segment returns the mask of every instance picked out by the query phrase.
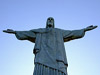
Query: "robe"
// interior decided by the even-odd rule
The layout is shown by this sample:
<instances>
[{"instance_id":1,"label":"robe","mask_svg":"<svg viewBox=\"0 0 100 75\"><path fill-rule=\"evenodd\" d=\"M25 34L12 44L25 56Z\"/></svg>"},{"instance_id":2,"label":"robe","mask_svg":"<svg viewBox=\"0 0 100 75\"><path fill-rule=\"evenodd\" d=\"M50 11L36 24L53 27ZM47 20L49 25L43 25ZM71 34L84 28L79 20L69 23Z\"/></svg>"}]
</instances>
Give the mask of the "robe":
<instances>
[{"instance_id":1,"label":"robe","mask_svg":"<svg viewBox=\"0 0 100 75\"><path fill-rule=\"evenodd\" d=\"M38 29L34 29L27 31L16 31L16 34L15 34L17 38L17 39L22 40L28 40L34 43L35 43L34 50L33 48L33 52L35 55L35 61L33 62L38 63L39 63L47 66L61 71L65 73L66 75L67 73L67 69L68 65L67 58L64 45L64 42L68 42L68 41L80 38L82 38L84 35L85 34L84 29L76 30L66 30L55 28L42 28Z\"/></svg>"}]
</instances>

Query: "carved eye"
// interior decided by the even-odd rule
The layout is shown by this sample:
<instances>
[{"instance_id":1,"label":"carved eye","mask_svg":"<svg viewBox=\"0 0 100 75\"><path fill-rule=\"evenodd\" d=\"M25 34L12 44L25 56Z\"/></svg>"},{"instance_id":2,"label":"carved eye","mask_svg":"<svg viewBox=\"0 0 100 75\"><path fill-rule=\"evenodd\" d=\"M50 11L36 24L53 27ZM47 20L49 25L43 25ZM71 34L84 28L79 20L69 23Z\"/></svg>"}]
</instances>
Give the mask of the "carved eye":
<instances>
[{"instance_id":1,"label":"carved eye","mask_svg":"<svg viewBox=\"0 0 100 75\"><path fill-rule=\"evenodd\" d=\"M48 18L49 22L51 19L53 21L55 19L51 18Z\"/></svg>"},{"instance_id":2,"label":"carved eye","mask_svg":"<svg viewBox=\"0 0 100 75\"><path fill-rule=\"evenodd\" d=\"M52 17L51 20L54 20Z\"/></svg>"}]
</instances>

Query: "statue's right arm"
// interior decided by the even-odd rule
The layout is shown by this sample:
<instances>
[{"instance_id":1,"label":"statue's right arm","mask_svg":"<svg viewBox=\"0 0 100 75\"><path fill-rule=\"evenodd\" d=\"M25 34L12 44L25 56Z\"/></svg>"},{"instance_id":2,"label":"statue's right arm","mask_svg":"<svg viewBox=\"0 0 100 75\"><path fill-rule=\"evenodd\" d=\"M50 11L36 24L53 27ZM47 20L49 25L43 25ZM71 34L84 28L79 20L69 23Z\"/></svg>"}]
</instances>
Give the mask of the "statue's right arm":
<instances>
[{"instance_id":1,"label":"statue's right arm","mask_svg":"<svg viewBox=\"0 0 100 75\"><path fill-rule=\"evenodd\" d=\"M8 30L3 30L3 32L12 34L16 34L14 35L16 36L18 40L28 40L34 43L35 41L36 36L35 32L31 30L27 31L15 31L11 29L6 29Z\"/></svg>"},{"instance_id":2,"label":"statue's right arm","mask_svg":"<svg viewBox=\"0 0 100 75\"><path fill-rule=\"evenodd\" d=\"M8 30L3 30L3 32L12 34L16 34L16 31L15 31L11 29L6 29Z\"/></svg>"}]
</instances>

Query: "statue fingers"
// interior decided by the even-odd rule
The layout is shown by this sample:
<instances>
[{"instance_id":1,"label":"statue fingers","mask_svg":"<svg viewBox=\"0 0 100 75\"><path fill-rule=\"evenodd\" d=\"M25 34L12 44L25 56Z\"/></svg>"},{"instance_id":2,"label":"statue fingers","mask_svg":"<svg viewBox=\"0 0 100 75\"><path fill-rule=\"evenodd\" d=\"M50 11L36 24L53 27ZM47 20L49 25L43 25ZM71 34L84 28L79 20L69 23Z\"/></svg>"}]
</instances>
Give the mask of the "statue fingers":
<instances>
[{"instance_id":1,"label":"statue fingers","mask_svg":"<svg viewBox=\"0 0 100 75\"><path fill-rule=\"evenodd\" d=\"M86 28L94 27L93 26L93 25L91 25Z\"/></svg>"},{"instance_id":2,"label":"statue fingers","mask_svg":"<svg viewBox=\"0 0 100 75\"><path fill-rule=\"evenodd\" d=\"M3 30L3 32L7 32L7 30Z\"/></svg>"},{"instance_id":3,"label":"statue fingers","mask_svg":"<svg viewBox=\"0 0 100 75\"><path fill-rule=\"evenodd\" d=\"M91 27L93 27L93 25L88 26Z\"/></svg>"},{"instance_id":4,"label":"statue fingers","mask_svg":"<svg viewBox=\"0 0 100 75\"><path fill-rule=\"evenodd\" d=\"M93 29L97 28L99 26L94 26Z\"/></svg>"},{"instance_id":5,"label":"statue fingers","mask_svg":"<svg viewBox=\"0 0 100 75\"><path fill-rule=\"evenodd\" d=\"M97 28L97 26L93 26L92 28L92 26L88 28L88 30L92 30L96 28Z\"/></svg>"},{"instance_id":6,"label":"statue fingers","mask_svg":"<svg viewBox=\"0 0 100 75\"><path fill-rule=\"evenodd\" d=\"M14 31L11 29L7 29L7 31Z\"/></svg>"}]
</instances>

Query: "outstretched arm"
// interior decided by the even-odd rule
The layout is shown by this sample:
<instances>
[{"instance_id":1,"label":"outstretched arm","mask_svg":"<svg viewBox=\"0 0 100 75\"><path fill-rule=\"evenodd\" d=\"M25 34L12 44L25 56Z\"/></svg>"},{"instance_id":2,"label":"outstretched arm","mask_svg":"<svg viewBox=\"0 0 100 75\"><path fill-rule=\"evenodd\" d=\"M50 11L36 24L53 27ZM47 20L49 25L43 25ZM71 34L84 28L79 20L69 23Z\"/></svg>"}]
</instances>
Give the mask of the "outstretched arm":
<instances>
[{"instance_id":1,"label":"outstretched arm","mask_svg":"<svg viewBox=\"0 0 100 75\"><path fill-rule=\"evenodd\" d=\"M92 26L89 26L83 29L79 30L71 30L73 31L67 30L63 30L63 34L64 42L65 42L76 39L82 38L85 34L86 31L89 31L94 29L98 27L96 26L90 25Z\"/></svg>"},{"instance_id":2,"label":"outstretched arm","mask_svg":"<svg viewBox=\"0 0 100 75\"><path fill-rule=\"evenodd\" d=\"M6 29L8 30L3 30L3 32L12 34L16 34L14 35L18 38L16 39L23 40L28 40L32 42L35 42L35 38L36 38L35 32L31 31L33 30L25 31L15 31L11 29Z\"/></svg>"}]
</instances>

